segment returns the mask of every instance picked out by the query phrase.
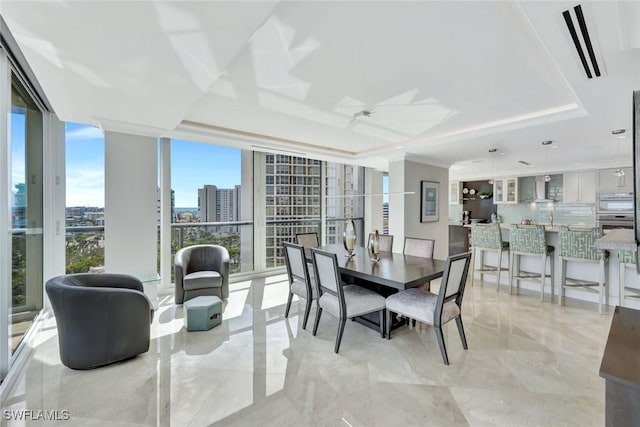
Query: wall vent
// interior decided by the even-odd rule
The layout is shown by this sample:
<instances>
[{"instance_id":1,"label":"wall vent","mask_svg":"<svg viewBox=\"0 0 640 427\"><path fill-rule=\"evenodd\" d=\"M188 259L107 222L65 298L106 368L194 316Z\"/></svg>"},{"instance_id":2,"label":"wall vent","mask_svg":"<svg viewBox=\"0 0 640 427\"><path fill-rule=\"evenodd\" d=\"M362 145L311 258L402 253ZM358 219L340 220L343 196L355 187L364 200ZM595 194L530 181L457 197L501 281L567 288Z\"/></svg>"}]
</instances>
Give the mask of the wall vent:
<instances>
[{"instance_id":1,"label":"wall vent","mask_svg":"<svg viewBox=\"0 0 640 427\"><path fill-rule=\"evenodd\" d=\"M531 163L525 161L519 160L520 161L516 161L519 163L527 166L531 166Z\"/></svg>"},{"instance_id":2,"label":"wall vent","mask_svg":"<svg viewBox=\"0 0 640 427\"><path fill-rule=\"evenodd\" d=\"M575 48L579 57L581 63L588 78L599 77L602 75L601 68L597 61L596 56L584 15L581 5L578 5L573 8L573 14L568 10L563 11L562 14ZM576 27L580 28L580 33L578 34Z\"/></svg>"}]
</instances>

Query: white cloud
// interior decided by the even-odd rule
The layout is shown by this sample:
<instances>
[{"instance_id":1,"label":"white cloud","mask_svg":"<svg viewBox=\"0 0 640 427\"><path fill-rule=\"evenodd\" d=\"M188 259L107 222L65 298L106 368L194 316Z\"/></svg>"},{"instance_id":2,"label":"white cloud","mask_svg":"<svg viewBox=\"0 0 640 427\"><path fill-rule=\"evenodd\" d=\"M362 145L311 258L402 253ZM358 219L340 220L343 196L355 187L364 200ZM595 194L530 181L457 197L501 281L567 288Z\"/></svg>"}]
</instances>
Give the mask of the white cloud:
<instances>
[{"instance_id":1,"label":"white cloud","mask_svg":"<svg viewBox=\"0 0 640 427\"><path fill-rule=\"evenodd\" d=\"M100 168L79 168L77 169L68 169L66 179L66 206L93 206L104 207L104 171Z\"/></svg>"},{"instance_id":2,"label":"white cloud","mask_svg":"<svg viewBox=\"0 0 640 427\"><path fill-rule=\"evenodd\" d=\"M102 130L96 127L90 126L83 126L85 127L80 127L76 129L66 132L66 140L81 139L85 140L88 139L101 139L105 137Z\"/></svg>"}]
</instances>

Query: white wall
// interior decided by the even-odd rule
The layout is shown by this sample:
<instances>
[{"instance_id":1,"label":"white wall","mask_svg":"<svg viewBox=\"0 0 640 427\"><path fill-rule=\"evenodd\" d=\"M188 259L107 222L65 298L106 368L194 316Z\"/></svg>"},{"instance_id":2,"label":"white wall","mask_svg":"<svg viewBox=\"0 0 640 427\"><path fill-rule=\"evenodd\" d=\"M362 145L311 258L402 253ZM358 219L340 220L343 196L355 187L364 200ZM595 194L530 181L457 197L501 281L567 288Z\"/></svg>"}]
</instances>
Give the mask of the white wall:
<instances>
[{"instance_id":1,"label":"white wall","mask_svg":"<svg viewBox=\"0 0 640 427\"><path fill-rule=\"evenodd\" d=\"M157 140L153 138L106 131L105 136L105 262L106 272L123 273L146 277L157 271L157 156Z\"/></svg>"},{"instance_id":2,"label":"white wall","mask_svg":"<svg viewBox=\"0 0 640 427\"><path fill-rule=\"evenodd\" d=\"M446 259L448 255L449 238L448 233L448 169L406 160L390 162L389 169L389 192L415 192L415 194L397 195L389 195L389 217L390 234L394 234L394 252L402 252L404 237L414 237L436 239L434 257L438 259ZM421 181L431 181L439 183L439 221L420 223L420 203Z\"/></svg>"},{"instance_id":3,"label":"white wall","mask_svg":"<svg viewBox=\"0 0 640 427\"><path fill-rule=\"evenodd\" d=\"M364 197L364 228L365 234L377 229L381 234L383 229L383 197L381 194L383 190L383 172L369 168L365 168L365 184L364 193L369 195Z\"/></svg>"}]
</instances>

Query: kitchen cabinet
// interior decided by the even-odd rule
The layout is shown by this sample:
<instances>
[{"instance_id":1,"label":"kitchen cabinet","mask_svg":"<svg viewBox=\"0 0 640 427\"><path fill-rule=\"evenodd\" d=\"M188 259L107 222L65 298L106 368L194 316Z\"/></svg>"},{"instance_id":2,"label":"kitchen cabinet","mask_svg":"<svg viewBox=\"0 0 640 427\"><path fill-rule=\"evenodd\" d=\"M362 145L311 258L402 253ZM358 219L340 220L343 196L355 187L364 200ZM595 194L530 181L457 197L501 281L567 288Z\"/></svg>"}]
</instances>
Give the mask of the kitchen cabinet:
<instances>
[{"instance_id":1,"label":"kitchen cabinet","mask_svg":"<svg viewBox=\"0 0 640 427\"><path fill-rule=\"evenodd\" d=\"M493 195L494 199L493 204L514 204L518 203L518 178L514 177L512 178L500 178L494 179L494 184Z\"/></svg>"},{"instance_id":2,"label":"kitchen cabinet","mask_svg":"<svg viewBox=\"0 0 640 427\"><path fill-rule=\"evenodd\" d=\"M596 197L596 172L577 172L575 173L565 173L563 179L563 201L566 203L595 203Z\"/></svg>"},{"instance_id":3,"label":"kitchen cabinet","mask_svg":"<svg viewBox=\"0 0 640 427\"><path fill-rule=\"evenodd\" d=\"M519 202L531 202L536 199L535 176L531 176L529 177L522 177L518 178L518 198Z\"/></svg>"},{"instance_id":4,"label":"kitchen cabinet","mask_svg":"<svg viewBox=\"0 0 640 427\"><path fill-rule=\"evenodd\" d=\"M620 168L625 174L621 176L616 175L617 168L597 170L597 192L633 192L633 170L630 166L625 168Z\"/></svg>"},{"instance_id":5,"label":"kitchen cabinet","mask_svg":"<svg viewBox=\"0 0 640 427\"><path fill-rule=\"evenodd\" d=\"M449 204L452 204L457 205L461 204L461 200L460 193L461 195L460 186L460 182L454 181L456 182L450 182L449 185Z\"/></svg>"}]
</instances>

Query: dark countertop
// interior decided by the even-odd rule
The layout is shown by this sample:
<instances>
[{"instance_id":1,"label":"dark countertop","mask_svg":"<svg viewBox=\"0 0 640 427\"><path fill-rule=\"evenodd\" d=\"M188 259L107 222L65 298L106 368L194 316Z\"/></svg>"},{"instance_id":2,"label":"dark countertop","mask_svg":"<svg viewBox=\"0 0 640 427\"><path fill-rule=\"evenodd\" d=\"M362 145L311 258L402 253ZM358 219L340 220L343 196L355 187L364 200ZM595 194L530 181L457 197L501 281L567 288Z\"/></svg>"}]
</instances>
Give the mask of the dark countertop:
<instances>
[{"instance_id":1,"label":"dark countertop","mask_svg":"<svg viewBox=\"0 0 640 427\"><path fill-rule=\"evenodd\" d=\"M609 333L600 368L600 376L606 379L632 387L636 389L640 390L640 310L617 306L615 309Z\"/></svg>"}]
</instances>

